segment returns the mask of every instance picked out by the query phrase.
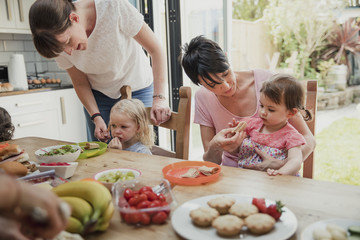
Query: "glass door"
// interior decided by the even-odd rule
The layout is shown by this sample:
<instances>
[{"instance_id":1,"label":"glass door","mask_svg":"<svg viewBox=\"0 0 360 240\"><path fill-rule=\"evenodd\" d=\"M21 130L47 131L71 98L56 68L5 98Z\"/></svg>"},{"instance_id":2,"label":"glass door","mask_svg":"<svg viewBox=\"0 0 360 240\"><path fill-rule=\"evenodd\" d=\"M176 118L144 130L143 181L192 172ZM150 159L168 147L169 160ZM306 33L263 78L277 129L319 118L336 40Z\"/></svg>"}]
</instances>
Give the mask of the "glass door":
<instances>
[{"instance_id":1,"label":"glass door","mask_svg":"<svg viewBox=\"0 0 360 240\"><path fill-rule=\"evenodd\" d=\"M231 39L227 30L231 21L226 20L231 16L231 0L172 0L128 0L134 3L143 13L146 20L149 15L153 25L153 29L157 37L160 41L166 54L168 59L167 64L169 84L169 98L170 106L174 109L178 108L172 96L177 96L171 92L179 92L179 85L191 86L193 97L198 87L193 85L181 68L177 59L180 53L180 45L187 43L194 37L199 35L203 35L217 42L226 51L230 45L227 39ZM189 160L202 160L203 150L200 133L199 125L192 123L193 116L191 122L190 151ZM172 149L170 132L159 128L158 137L159 145L167 149ZM192 111L194 111L194 97L192 100ZM226 14L230 10L230 14Z\"/></svg>"},{"instance_id":2,"label":"glass door","mask_svg":"<svg viewBox=\"0 0 360 240\"><path fill-rule=\"evenodd\" d=\"M193 38L197 36L202 35L216 42L221 46L223 50L227 52L229 44L228 39L230 39L228 35L228 30L230 21L227 20L229 15L231 16L231 5L230 8L230 14L228 14L229 7L228 5L231 0L225 0L221 1L217 0L180 0L181 14L181 34L182 44L188 43ZM183 71L183 85L187 86L191 86L193 99L192 100L192 124L190 138L190 146L189 160L202 160L202 156L204 152L201 138L199 125L193 123L193 117L195 106L194 95L199 87L193 84Z\"/></svg>"}]
</instances>

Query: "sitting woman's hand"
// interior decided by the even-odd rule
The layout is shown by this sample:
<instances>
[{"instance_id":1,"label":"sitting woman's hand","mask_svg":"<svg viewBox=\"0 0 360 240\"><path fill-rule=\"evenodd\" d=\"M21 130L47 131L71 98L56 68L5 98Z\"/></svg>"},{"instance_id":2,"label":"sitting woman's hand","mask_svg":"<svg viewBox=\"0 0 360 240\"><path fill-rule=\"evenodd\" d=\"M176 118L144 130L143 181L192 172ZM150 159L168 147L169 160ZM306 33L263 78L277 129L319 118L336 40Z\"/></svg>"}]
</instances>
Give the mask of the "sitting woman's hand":
<instances>
[{"instance_id":1,"label":"sitting woman's hand","mask_svg":"<svg viewBox=\"0 0 360 240\"><path fill-rule=\"evenodd\" d=\"M262 151L256 147L255 146L255 150L257 154L261 157L262 161L262 162L252 165L244 165L243 167L245 168L258 170L265 171L268 169L272 169L277 170L281 168L287 162L286 158L285 160L281 160L274 158Z\"/></svg>"},{"instance_id":2,"label":"sitting woman's hand","mask_svg":"<svg viewBox=\"0 0 360 240\"><path fill-rule=\"evenodd\" d=\"M219 132L214 136L213 140L216 145L225 151L226 151L232 154L236 154L239 147L242 143L245 138L246 138L246 134L244 131L240 132L232 133L233 128L227 128L229 129L224 129Z\"/></svg>"}]
</instances>

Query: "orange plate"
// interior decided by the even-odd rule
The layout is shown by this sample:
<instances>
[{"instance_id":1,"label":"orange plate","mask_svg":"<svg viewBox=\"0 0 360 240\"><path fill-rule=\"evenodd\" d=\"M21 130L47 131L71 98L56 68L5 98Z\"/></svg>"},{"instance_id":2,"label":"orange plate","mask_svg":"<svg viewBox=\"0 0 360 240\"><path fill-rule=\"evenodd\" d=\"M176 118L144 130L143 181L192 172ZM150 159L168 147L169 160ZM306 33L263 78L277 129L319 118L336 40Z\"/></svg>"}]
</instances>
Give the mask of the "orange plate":
<instances>
[{"instance_id":1,"label":"orange plate","mask_svg":"<svg viewBox=\"0 0 360 240\"><path fill-rule=\"evenodd\" d=\"M172 183L178 184L181 185L198 185L206 183L215 181L217 180L219 176L221 171L221 167L217 164L211 162L199 161L180 161L182 162L177 162L166 166L162 169L164 177ZM204 165L208 167L218 167L219 171L216 173L212 175L208 176L201 174L196 178L182 178L181 175L185 173L191 168L198 168Z\"/></svg>"}]
</instances>

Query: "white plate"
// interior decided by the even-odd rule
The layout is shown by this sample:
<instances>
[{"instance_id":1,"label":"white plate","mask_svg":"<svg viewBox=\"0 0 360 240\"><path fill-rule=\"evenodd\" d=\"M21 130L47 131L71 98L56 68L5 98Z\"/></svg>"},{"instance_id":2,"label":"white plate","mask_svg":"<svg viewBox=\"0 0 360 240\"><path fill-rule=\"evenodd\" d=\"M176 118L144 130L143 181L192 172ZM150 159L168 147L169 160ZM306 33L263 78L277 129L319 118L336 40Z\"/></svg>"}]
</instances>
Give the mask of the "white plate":
<instances>
[{"instance_id":1,"label":"white plate","mask_svg":"<svg viewBox=\"0 0 360 240\"><path fill-rule=\"evenodd\" d=\"M343 229L347 230L349 226L356 225L360 225L360 220L348 219L325 219L327 220L318 221L306 227L302 232L301 236L301 240L313 240L313 231L318 228L326 228L327 224L335 224L339 226L345 228Z\"/></svg>"},{"instance_id":2,"label":"white plate","mask_svg":"<svg viewBox=\"0 0 360 240\"><path fill-rule=\"evenodd\" d=\"M295 214L286 207L283 208L284 211L279 221L276 222L275 227L270 233L259 236L256 236L246 232L244 237L237 236L232 238L224 238L220 236L216 233L216 229L212 227L204 228L197 227L193 224L189 215L190 211L197 208L201 206L208 206L207 202L212 199L221 196L225 196L230 197L235 199L237 203L242 202L246 202L251 203L253 197L234 194L220 194L218 195L211 195L194 199L186 202L177 208L173 213L171 221L173 227L176 232L183 237L187 239L243 239L248 240L252 239L261 240L283 240L287 239L293 235L297 228L297 220ZM274 203L276 202L271 200L266 199L267 206Z\"/></svg>"}]
</instances>

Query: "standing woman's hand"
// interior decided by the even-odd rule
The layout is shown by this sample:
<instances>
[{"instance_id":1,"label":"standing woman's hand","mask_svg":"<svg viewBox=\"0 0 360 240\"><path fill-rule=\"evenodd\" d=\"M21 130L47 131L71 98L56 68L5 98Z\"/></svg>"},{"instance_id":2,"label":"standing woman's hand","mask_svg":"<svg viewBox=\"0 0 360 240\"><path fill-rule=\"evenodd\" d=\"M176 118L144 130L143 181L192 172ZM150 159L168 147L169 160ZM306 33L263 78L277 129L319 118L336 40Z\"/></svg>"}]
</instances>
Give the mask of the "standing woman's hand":
<instances>
[{"instance_id":1,"label":"standing woman's hand","mask_svg":"<svg viewBox=\"0 0 360 240\"><path fill-rule=\"evenodd\" d=\"M155 124L153 125L158 125L169 120L169 119L171 115L171 111L165 98L161 98L155 97L153 103L150 113L150 120Z\"/></svg>"},{"instance_id":2,"label":"standing woman's hand","mask_svg":"<svg viewBox=\"0 0 360 240\"><path fill-rule=\"evenodd\" d=\"M102 117L99 116L99 117L94 118L95 130L94 135L98 140L102 142L106 142L110 139L110 135L107 127Z\"/></svg>"}]
</instances>

